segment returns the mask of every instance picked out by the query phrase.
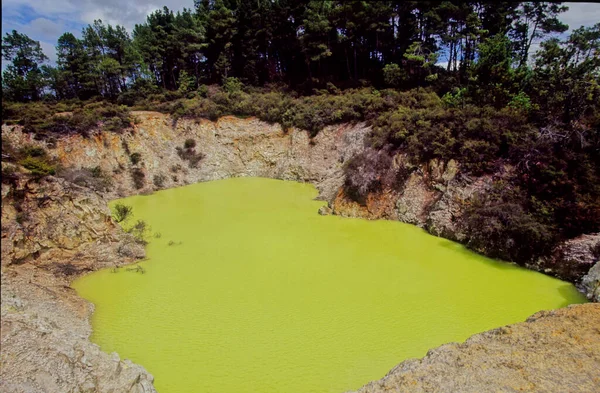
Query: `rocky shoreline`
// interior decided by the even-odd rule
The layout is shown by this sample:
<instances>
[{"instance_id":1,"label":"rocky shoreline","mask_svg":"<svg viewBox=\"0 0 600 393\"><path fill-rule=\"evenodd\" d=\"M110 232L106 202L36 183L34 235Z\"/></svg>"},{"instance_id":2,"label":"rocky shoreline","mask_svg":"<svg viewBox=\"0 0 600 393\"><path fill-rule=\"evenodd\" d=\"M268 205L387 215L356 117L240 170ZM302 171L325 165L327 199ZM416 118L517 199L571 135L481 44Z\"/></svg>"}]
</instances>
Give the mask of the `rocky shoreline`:
<instances>
[{"instance_id":1,"label":"rocky shoreline","mask_svg":"<svg viewBox=\"0 0 600 393\"><path fill-rule=\"evenodd\" d=\"M36 392L111 392L154 393L152 376L142 367L127 360L121 360L117 354L107 354L89 340L92 332L90 319L95 306L78 296L70 286L72 280L82 274L103 268L119 266L131 263L145 255L144 249L112 221L106 200L87 189L50 176L37 183L27 176L21 176L12 185L2 184L2 237L0 369L0 390L7 393Z\"/></svg>"},{"instance_id":2,"label":"rocky shoreline","mask_svg":"<svg viewBox=\"0 0 600 393\"><path fill-rule=\"evenodd\" d=\"M386 190L369 196L363 206L344 196L344 163L364 149L364 140L370 129L364 124L329 126L311 140L305 131L294 129L284 133L279 125L270 125L255 119L221 118L217 122L186 120L173 121L168 115L152 112L134 112L136 126L122 134L97 132L86 138L79 135L66 136L50 143L36 140L16 126L2 126L2 137L16 146L31 144L43 146L65 166L77 171L87 168L99 168L110 176L113 186L98 192L52 176L37 183L25 175L17 176L12 185L2 184L2 362L0 387L6 392L153 392L152 377L141 367L102 352L90 342L92 305L78 297L69 287L70 280L81 274L106 267L123 265L144 257L144 251L111 220L106 200L192 183L238 176L256 176L310 182L319 189L319 198L330 202L321 212L371 219L393 219L418 225L436 235L463 242L465 236L460 227L461 203L476 191L486 190L492 177L470 178L463 175L455 162L442 163L435 160L411 173L401 190ZM560 245L552 255L528 267L575 282L591 300L600 301L600 264L595 253L600 243L600 234L588 234ZM556 311L539 328L546 333L569 320L576 314L585 330L585 338L564 360L572 360L592 349L599 353L600 332L597 328L600 305L585 305ZM579 371L566 366L564 370L576 376L600 365L596 356ZM477 335L477 343L490 341L490 349L495 346L492 332ZM539 334L515 327L520 337L535 341ZM459 344L456 350L465 365L474 362ZM425 373L427 361L412 362L410 368ZM195 150L182 154L187 139L195 140ZM191 155L203 155L197 167L185 158ZM405 156L397 155L392 165L407 165ZM541 348L555 344L541 340ZM391 389L383 382L382 389ZM477 374L467 374L471 380Z\"/></svg>"},{"instance_id":3,"label":"rocky shoreline","mask_svg":"<svg viewBox=\"0 0 600 393\"><path fill-rule=\"evenodd\" d=\"M379 393L383 392L410 393L434 392L438 393L521 392L577 392L586 393L600 391L600 376L597 371L600 365L600 304L590 303L549 311L541 311L528 318L526 322L505 326L471 336L463 343L450 343L431 350L421 359L410 359L393 368L383 379L369 383L355 393Z\"/></svg>"}]
</instances>

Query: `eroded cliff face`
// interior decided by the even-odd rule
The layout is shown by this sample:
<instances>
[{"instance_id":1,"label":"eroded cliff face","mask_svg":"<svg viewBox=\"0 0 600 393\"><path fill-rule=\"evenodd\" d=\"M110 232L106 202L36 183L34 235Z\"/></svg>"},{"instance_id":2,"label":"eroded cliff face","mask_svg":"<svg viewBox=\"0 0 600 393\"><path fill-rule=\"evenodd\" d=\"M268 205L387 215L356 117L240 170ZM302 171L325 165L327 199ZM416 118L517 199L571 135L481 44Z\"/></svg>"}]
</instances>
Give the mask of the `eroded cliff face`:
<instances>
[{"instance_id":1,"label":"eroded cliff face","mask_svg":"<svg viewBox=\"0 0 600 393\"><path fill-rule=\"evenodd\" d=\"M141 257L145 255L143 247L135 244L130 235L124 233L112 219L106 200L96 193L62 179L51 176L38 180L26 175L19 175L10 184L2 183L2 266L25 264L46 268L60 274L71 275L117 265L127 263L129 254Z\"/></svg>"},{"instance_id":2,"label":"eroded cliff face","mask_svg":"<svg viewBox=\"0 0 600 393\"><path fill-rule=\"evenodd\" d=\"M495 180L505 179L511 175L512 168L507 165L493 175L474 177L461 173L459 166L453 159L446 163L434 159L412 171L400 187L396 189L385 189L368 195L364 204L356 202L347 197L342 188L331 203L331 213L345 216L372 219L392 219L419 226L434 235L450 239L462 243L469 243L469 237L462 217L475 195L488 193L492 188ZM600 233L582 235L558 245L550 254L526 265L526 267L575 283L590 300L598 302L598 273L593 273L600 269ZM415 168L404 154L398 154L393 161L393 166ZM486 255L489 250L474 248L477 252ZM592 266L597 266L595 270L591 271ZM515 240L505 239L508 243Z\"/></svg>"},{"instance_id":3,"label":"eroded cliff face","mask_svg":"<svg viewBox=\"0 0 600 393\"><path fill-rule=\"evenodd\" d=\"M224 117L215 122L204 120L195 121L184 119L174 122L170 116L154 112L133 112L136 123L132 129L122 134L99 132L88 138L77 135L60 138L50 147L44 142L34 140L31 135L25 134L17 127L3 127L3 135L16 146L28 143L45 146L65 166L76 168L99 167L111 176L114 185L104 194L110 199L198 182L241 176L252 176L311 182L317 187L323 199L331 199L344 182L343 163L363 149L365 136L369 130L364 124L331 126L326 128L310 141L307 132L293 128L285 133L279 125L271 125L253 118L243 119L230 116ZM196 145L187 155L204 155L194 168L190 159L182 158L177 149L186 150L184 146L187 139L195 140ZM136 169L143 173L143 182L138 189L133 179ZM134 164L130 156L139 153L139 162Z\"/></svg>"},{"instance_id":4,"label":"eroded cliff face","mask_svg":"<svg viewBox=\"0 0 600 393\"><path fill-rule=\"evenodd\" d=\"M89 190L53 177L47 177L39 181L25 174L18 174L9 181L2 179L2 230L0 390L4 392L129 392L133 393L154 392L152 376L142 367L119 359L117 354L106 354L88 340L91 333L90 317L93 311L93 305L79 297L69 286L71 279L83 273L101 268L126 264L144 256L144 249L111 220L106 200Z\"/></svg>"}]
</instances>

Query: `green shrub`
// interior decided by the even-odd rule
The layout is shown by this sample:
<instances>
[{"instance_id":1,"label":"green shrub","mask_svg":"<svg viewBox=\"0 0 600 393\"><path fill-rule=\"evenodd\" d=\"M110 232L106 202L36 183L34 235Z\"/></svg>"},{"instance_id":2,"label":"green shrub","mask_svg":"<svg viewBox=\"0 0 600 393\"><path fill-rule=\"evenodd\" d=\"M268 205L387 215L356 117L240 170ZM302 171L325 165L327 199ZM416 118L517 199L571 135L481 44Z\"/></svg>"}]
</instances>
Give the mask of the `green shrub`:
<instances>
[{"instance_id":1,"label":"green shrub","mask_svg":"<svg viewBox=\"0 0 600 393\"><path fill-rule=\"evenodd\" d=\"M19 149L19 154L24 157L47 157L47 153L43 148L36 146L31 145L27 145Z\"/></svg>"},{"instance_id":2,"label":"green shrub","mask_svg":"<svg viewBox=\"0 0 600 393\"><path fill-rule=\"evenodd\" d=\"M208 96L209 91L208 86L207 86L203 84L199 86L197 90L197 93L200 98L207 98Z\"/></svg>"},{"instance_id":3,"label":"green shrub","mask_svg":"<svg viewBox=\"0 0 600 393\"><path fill-rule=\"evenodd\" d=\"M132 179L134 183L134 185L136 189L140 189L144 187L145 185L145 174L142 170L138 168L134 168L131 172Z\"/></svg>"},{"instance_id":4,"label":"green shrub","mask_svg":"<svg viewBox=\"0 0 600 393\"><path fill-rule=\"evenodd\" d=\"M233 93L238 92L242 90L243 86L242 82L237 78L233 77L229 77L224 79L223 86L223 90L228 93Z\"/></svg>"},{"instance_id":5,"label":"green shrub","mask_svg":"<svg viewBox=\"0 0 600 393\"><path fill-rule=\"evenodd\" d=\"M383 69L383 74L385 83L390 86L395 87L399 86L408 79L408 76L404 70L397 64L392 63L386 65Z\"/></svg>"},{"instance_id":6,"label":"green shrub","mask_svg":"<svg viewBox=\"0 0 600 393\"><path fill-rule=\"evenodd\" d=\"M554 228L540 221L525 210L522 192L517 189L512 189L507 183L496 187L498 191L474 197L471 201L463 216L463 225L465 225L468 238L467 246L488 256L521 263L534 261L538 257L549 253L557 240Z\"/></svg>"},{"instance_id":7,"label":"green shrub","mask_svg":"<svg viewBox=\"0 0 600 393\"><path fill-rule=\"evenodd\" d=\"M123 204L117 203L114 208L113 211L113 216L114 220L118 223L124 222L125 221L133 215L133 210L132 206L125 205Z\"/></svg>"},{"instance_id":8,"label":"green shrub","mask_svg":"<svg viewBox=\"0 0 600 393\"><path fill-rule=\"evenodd\" d=\"M138 220L135 224L126 230L126 232L132 234L138 243L146 245L148 241L149 234L151 230L150 226L143 220Z\"/></svg>"},{"instance_id":9,"label":"green shrub","mask_svg":"<svg viewBox=\"0 0 600 393\"><path fill-rule=\"evenodd\" d=\"M177 146L176 150L179 157L183 160L188 161L188 166L191 168L197 168L199 162L206 156L200 152L196 152L194 147L186 147L182 148ZM186 141L186 145L187 143L189 141ZM194 145L195 147L195 140Z\"/></svg>"},{"instance_id":10,"label":"green shrub","mask_svg":"<svg viewBox=\"0 0 600 393\"><path fill-rule=\"evenodd\" d=\"M448 92L442 98L442 100L446 106L451 107L463 107L466 102L466 97L467 93L466 88L454 88L452 93Z\"/></svg>"},{"instance_id":11,"label":"green shrub","mask_svg":"<svg viewBox=\"0 0 600 393\"><path fill-rule=\"evenodd\" d=\"M133 165L137 165L141 160L141 153L135 152L130 155L130 160Z\"/></svg>"},{"instance_id":12,"label":"green shrub","mask_svg":"<svg viewBox=\"0 0 600 393\"><path fill-rule=\"evenodd\" d=\"M531 100L527 94L523 92L520 92L516 95L514 95L508 105L508 107L516 111L521 112L526 114L530 112L532 108L532 104Z\"/></svg>"},{"instance_id":13,"label":"green shrub","mask_svg":"<svg viewBox=\"0 0 600 393\"><path fill-rule=\"evenodd\" d=\"M194 139L188 138L190 139L186 139L184 143L184 148L187 149L191 149L195 147L196 147L196 142Z\"/></svg>"},{"instance_id":14,"label":"green shrub","mask_svg":"<svg viewBox=\"0 0 600 393\"><path fill-rule=\"evenodd\" d=\"M166 180L166 176L165 176L162 174L158 174L153 176L153 182L156 187L160 188L164 187L164 184Z\"/></svg>"},{"instance_id":15,"label":"green shrub","mask_svg":"<svg viewBox=\"0 0 600 393\"><path fill-rule=\"evenodd\" d=\"M56 166L50 163L47 159L39 157L27 157L19 161L19 164L31 171L32 174L37 177L41 177L49 175L54 175L56 172Z\"/></svg>"}]
</instances>

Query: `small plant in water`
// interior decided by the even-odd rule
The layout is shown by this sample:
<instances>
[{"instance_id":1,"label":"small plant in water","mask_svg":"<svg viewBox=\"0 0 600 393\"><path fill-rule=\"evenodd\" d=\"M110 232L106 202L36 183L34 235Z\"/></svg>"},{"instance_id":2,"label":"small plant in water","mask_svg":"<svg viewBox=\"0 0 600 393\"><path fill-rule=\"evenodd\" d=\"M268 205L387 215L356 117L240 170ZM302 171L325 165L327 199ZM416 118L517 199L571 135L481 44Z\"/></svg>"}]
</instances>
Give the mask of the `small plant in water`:
<instances>
[{"instance_id":1,"label":"small plant in water","mask_svg":"<svg viewBox=\"0 0 600 393\"><path fill-rule=\"evenodd\" d=\"M176 242L172 240L170 242L169 240L168 246L170 246L181 245L182 243L181 241L177 242Z\"/></svg>"},{"instance_id":2,"label":"small plant in water","mask_svg":"<svg viewBox=\"0 0 600 393\"><path fill-rule=\"evenodd\" d=\"M130 267L126 268L126 271L129 271L138 273L145 274L145 269L139 265L135 265L134 267Z\"/></svg>"},{"instance_id":3,"label":"small plant in water","mask_svg":"<svg viewBox=\"0 0 600 393\"><path fill-rule=\"evenodd\" d=\"M163 235L159 232L155 232L157 233L154 233L154 238L161 238L162 236Z\"/></svg>"},{"instance_id":4,"label":"small plant in water","mask_svg":"<svg viewBox=\"0 0 600 393\"><path fill-rule=\"evenodd\" d=\"M116 204L114 210L113 217L117 223L119 223L123 222L133 215L133 209L131 206L120 204Z\"/></svg>"},{"instance_id":5,"label":"small plant in water","mask_svg":"<svg viewBox=\"0 0 600 393\"><path fill-rule=\"evenodd\" d=\"M137 243L144 244L148 244L146 239L151 228L144 220L138 220L134 225L126 230L126 232L132 234L135 238Z\"/></svg>"}]
</instances>

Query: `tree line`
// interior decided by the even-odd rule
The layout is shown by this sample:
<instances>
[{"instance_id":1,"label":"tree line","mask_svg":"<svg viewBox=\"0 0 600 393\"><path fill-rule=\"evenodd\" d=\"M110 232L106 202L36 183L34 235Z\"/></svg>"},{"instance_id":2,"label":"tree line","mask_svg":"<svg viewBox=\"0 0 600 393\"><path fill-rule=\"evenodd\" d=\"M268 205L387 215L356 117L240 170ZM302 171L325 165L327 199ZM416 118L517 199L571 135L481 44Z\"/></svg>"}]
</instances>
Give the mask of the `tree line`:
<instances>
[{"instance_id":1,"label":"tree line","mask_svg":"<svg viewBox=\"0 0 600 393\"><path fill-rule=\"evenodd\" d=\"M432 85L448 90L454 86L483 85L504 86L511 73L520 72L522 85L530 68L528 59L532 44L550 34L564 32L569 28L558 19L567 8L559 3L469 2L363 1L301 0L195 0L193 8L175 12L165 7L150 14L144 23L137 24L131 33L121 26L113 26L98 20L84 28L80 38L68 32L59 37L56 47L57 62L55 66L48 65L39 43L16 31L5 34L2 46L3 58L11 63L3 74L2 81L5 98L16 101L37 100L48 94L59 100L77 98L84 100L96 96L113 99L130 90L138 91L151 86L168 90L192 90L203 84L219 84L233 76L248 85L282 84L304 92L331 83L342 88L369 85L409 88ZM444 67L435 64L440 60L446 60ZM599 34L598 28L585 34Z\"/></svg>"}]
</instances>

